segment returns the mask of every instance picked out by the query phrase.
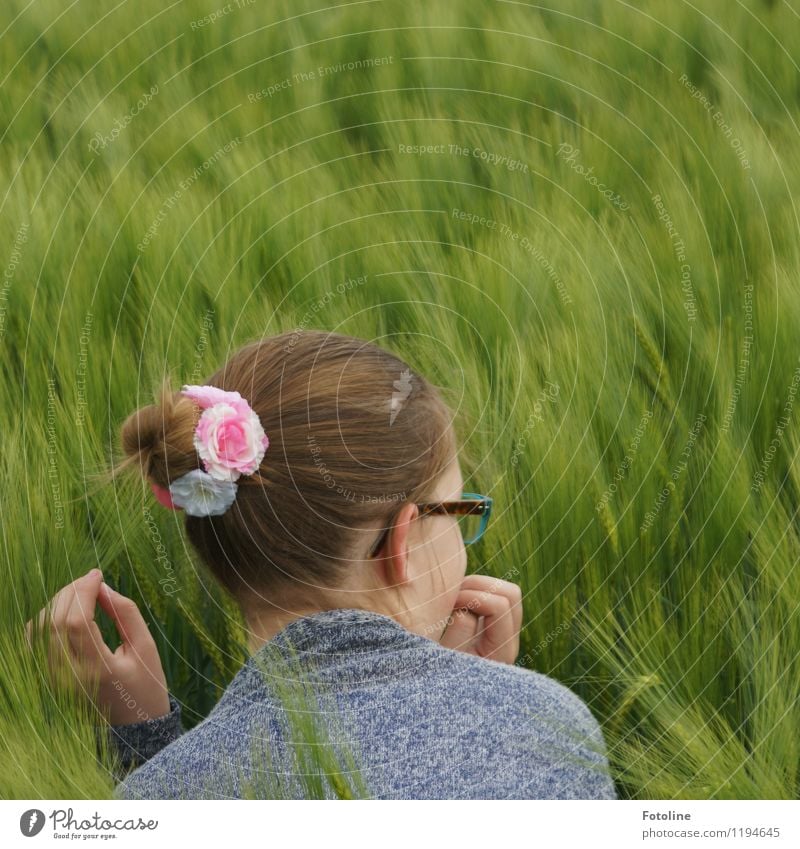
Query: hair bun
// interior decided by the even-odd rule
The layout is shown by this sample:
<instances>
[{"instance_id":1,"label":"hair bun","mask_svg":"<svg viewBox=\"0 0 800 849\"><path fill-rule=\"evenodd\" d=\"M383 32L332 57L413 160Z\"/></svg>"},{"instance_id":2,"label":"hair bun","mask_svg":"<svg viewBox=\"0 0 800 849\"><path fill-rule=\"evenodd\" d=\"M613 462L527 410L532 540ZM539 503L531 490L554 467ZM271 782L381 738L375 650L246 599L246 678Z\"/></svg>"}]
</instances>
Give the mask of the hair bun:
<instances>
[{"instance_id":1,"label":"hair bun","mask_svg":"<svg viewBox=\"0 0 800 849\"><path fill-rule=\"evenodd\" d=\"M168 487L171 481L198 466L198 461L193 442L193 436L197 421L197 409L191 400L172 390L166 379L161 386L158 403L143 407L130 414L121 426L121 445L126 458L121 467L133 465L138 461L143 476L162 487Z\"/></svg>"}]
</instances>

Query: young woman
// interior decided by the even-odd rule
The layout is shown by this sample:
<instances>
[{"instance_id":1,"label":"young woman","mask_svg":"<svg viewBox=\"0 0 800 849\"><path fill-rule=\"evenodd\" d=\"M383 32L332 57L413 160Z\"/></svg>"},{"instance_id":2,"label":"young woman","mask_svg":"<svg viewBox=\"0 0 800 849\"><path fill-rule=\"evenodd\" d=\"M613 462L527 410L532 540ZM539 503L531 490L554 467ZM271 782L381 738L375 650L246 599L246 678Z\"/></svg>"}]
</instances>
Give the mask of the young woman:
<instances>
[{"instance_id":1,"label":"young woman","mask_svg":"<svg viewBox=\"0 0 800 849\"><path fill-rule=\"evenodd\" d=\"M308 660L321 687L334 698L323 715L343 731L338 739L354 753L371 797L389 799L471 798L482 799L616 798L600 727L583 701L553 678L516 666L522 615L520 587L510 581L467 573L466 544L483 532L492 503L488 497L465 493L450 412L437 388L392 354L365 340L321 331L295 331L245 345L203 386L163 387L159 403L135 411L122 426L123 467L140 468L163 506L184 511L186 536L210 570L241 606L253 653L208 716L190 731L182 731L179 704L170 694L152 636L135 604L110 588L96 569L61 590L48 606L50 626L68 645L84 682L94 687L127 772L116 795L131 798L241 797L259 771L254 742L267 752L301 797L280 721L282 705L262 671L265 659ZM112 654L93 619L97 603L114 619L123 644Z\"/></svg>"}]
</instances>

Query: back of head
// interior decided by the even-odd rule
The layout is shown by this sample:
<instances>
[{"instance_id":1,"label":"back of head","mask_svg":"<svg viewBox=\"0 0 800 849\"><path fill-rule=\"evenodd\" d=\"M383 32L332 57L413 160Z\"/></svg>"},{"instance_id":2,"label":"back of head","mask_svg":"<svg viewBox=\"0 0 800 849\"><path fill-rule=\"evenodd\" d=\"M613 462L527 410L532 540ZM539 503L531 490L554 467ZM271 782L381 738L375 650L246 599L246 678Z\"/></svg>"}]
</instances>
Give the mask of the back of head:
<instances>
[{"instance_id":1,"label":"back of head","mask_svg":"<svg viewBox=\"0 0 800 849\"><path fill-rule=\"evenodd\" d=\"M405 501L426 501L455 454L452 414L436 388L399 358L369 341L340 334L309 330L289 332L246 344L204 382L228 391L238 391L258 415L270 441L258 471L239 478L236 499L223 515L203 517L185 516L186 535L218 580L243 604L253 596L278 605L319 603L326 587L337 587L346 575L350 559L365 555L371 539L362 529L384 524ZM163 487L202 464L192 442L200 410L174 387L163 384L157 403L133 412L122 425L121 440L126 459L116 469L138 466L148 481Z\"/></svg>"}]
</instances>

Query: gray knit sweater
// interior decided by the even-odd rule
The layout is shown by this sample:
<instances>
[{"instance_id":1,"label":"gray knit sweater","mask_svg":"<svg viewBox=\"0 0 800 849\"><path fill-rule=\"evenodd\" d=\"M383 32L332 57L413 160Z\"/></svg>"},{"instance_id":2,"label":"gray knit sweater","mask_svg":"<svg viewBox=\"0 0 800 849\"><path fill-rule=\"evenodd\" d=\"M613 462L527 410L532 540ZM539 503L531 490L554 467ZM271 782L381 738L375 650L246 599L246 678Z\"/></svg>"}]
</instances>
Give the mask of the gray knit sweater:
<instances>
[{"instance_id":1,"label":"gray knit sweater","mask_svg":"<svg viewBox=\"0 0 800 849\"><path fill-rule=\"evenodd\" d=\"M435 641L411 632L391 617L365 610L335 609L295 619L245 662L208 716L190 731L182 731L179 703L170 695L171 712L167 716L131 725L111 727L110 736L128 771L114 793L120 798L237 798L270 793L252 789L265 774L280 776L288 798L305 798L296 758L297 746L287 746L289 712L275 689L293 677L284 670L299 669L314 677L313 692L320 694L314 716L321 719L333 749L352 752L370 798L389 799L616 799L615 787L609 775L605 744L599 725L583 701L558 681L536 672L446 648ZM325 789L325 798L336 798L334 789Z\"/></svg>"}]
</instances>

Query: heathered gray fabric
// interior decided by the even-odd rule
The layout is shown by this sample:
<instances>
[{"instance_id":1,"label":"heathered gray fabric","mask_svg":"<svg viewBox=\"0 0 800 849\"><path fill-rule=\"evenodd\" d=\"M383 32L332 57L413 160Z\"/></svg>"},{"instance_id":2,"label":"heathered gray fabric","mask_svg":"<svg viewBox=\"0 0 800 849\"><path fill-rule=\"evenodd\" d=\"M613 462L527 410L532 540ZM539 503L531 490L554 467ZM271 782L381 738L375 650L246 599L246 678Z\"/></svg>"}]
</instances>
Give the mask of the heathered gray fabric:
<instances>
[{"instance_id":1,"label":"heathered gray fabric","mask_svg":"<svg viewBox=\"0 0 800 849\"><path fill-rule=\"evenodd\" d=\"M180 705L171 697L172 712L166 717L111 729L111 737L127 765L141 763L115 789L119 798L240 798L265 764L254 755L253 744L268 748L274 769L286 774L293 798L304 798L281 732L284 712L261 669L269 658L297 658L316 669L315 692L332 694L331 710L322 712L332 740L343 743L356 755L372 799L617 799L609 771L601 728L583 701L565 686L539 673L446 648L431 639L412 633L391 617L365 610L336 609L293 620L243 665L206 719L185 733L180 725Z\"/></svg>"}]
</instances>

